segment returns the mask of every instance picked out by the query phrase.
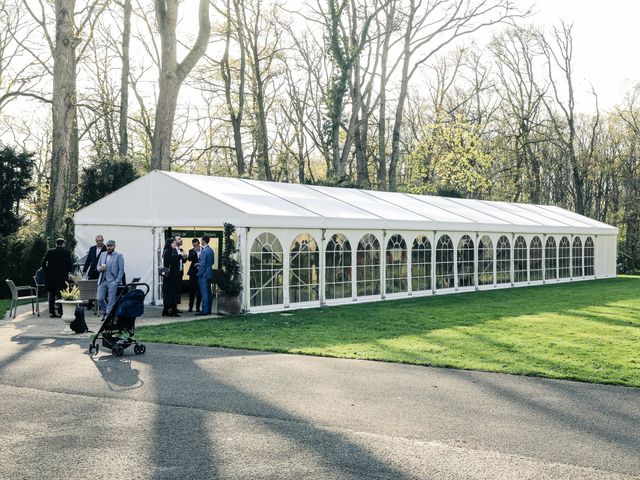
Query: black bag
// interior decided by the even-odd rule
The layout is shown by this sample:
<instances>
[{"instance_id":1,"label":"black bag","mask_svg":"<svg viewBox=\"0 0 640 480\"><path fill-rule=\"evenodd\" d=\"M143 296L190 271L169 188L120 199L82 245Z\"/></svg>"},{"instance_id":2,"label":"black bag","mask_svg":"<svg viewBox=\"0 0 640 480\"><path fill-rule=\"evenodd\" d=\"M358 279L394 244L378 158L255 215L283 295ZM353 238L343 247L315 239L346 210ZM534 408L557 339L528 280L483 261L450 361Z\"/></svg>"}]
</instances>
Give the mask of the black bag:
<instances>
[{"instance_id":1,"label":"black bag","mask_svg":"<svg viewBox=\"0 0 640 480\"><path fill-rule=\"evenodd\" d=\"M169 268L167 267L158 267L158 274L163 277L167 277L169 273Z\"/></svg>"},{"instance_id":2,"label":"black bag","mask_svg":"<svg viewBox=\"0 0 640 480\"><path fill-rule=\"evenodd\" d=\"M76 307L75 314L75 319L71 322L70 327L75 333L85 333L89 331L87 325L85 321L85 312L84 308L80 307Z\"/></svg>"},{"instance_id":3,"label":"black bag","mask_svg":"<svg viewBox=\"0 0 640 480\"><path fill-rule=\"evenodd\" d=\"M41 266L35 273L35 280L38 285L45 285L46 283L46 274L43 268Z\"/></svg>"}]
</instances>

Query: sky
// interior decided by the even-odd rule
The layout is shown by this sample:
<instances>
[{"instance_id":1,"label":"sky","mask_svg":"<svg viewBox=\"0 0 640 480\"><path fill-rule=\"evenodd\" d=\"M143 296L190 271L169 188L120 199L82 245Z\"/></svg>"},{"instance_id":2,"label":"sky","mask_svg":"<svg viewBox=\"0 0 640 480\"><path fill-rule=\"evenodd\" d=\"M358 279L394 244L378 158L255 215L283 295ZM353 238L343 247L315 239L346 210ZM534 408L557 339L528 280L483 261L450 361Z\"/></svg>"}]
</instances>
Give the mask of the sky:
<instances>
[{"instance_id":1,"label":"sky","mask_svg":"<svg viewBox=\"0 0 640 480\"><path fill-rule=\"evenodd\" d=\"M544 25L557 25L561 19L567 22L573 22L574 67L575 71L577 110L588 111L593 109L593 97L590 93L590 82L596 90L601 109L610 109L623 101L624 94L631 82L640 82L640 62L636 51L640 43L640 0L537 0L534 8L537 12L531 19L532 23Z\"/></svg>"}]
</instances>

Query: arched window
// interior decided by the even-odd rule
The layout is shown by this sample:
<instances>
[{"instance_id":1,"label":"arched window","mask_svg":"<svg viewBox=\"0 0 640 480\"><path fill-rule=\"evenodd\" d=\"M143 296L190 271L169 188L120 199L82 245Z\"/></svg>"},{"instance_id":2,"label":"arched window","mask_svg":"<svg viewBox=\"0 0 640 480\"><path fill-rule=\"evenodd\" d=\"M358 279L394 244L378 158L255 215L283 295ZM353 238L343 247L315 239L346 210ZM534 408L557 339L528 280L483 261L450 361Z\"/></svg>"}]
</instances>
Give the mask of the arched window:
<instances>
[{"instance_id":1,"label":"arched window","mask_svg":"<svg viewBox=\"0 0 640 480\"><path fill-rule=\"evenodd\" d=\"M583 267L583 261L582 242L580 237L575 237L573 242L572 259L573 268L572 273L572 277L583 277L582 265Z\"/></svg>"},{"instance_id":2,"label":"arched window","mask_svg":"<svg viewBox=\"0 0 640 480\"><path fill-rule=\"evenodd\" d=\"M275 305L283 303L283 252L282 247L275 235L268 233L262 233L257 237L252 246L250 260L250 306Z\"/></svg>"},{"instance_id":3,"label":"arched window","mask_svg":"<svg viewBox=\"0 0 640 480\"><path fill-rule=\"evenodd\" d=\"M380 246L379 242L375 236L371 234L365 234L359 242L357 252L357 270L356 274L357 290L357 295L361 296L376 295L380 294Z\"/></svg>"},{"instance_id":4,"label":"arched window","mask_svg":"<svg viewBox=\"0 0 640 480\"><path fill-rule=\"evenodd\" d=\"M386 293L398 293L407 291L407 250L406 243L401 235L394 235L388 240L386 254Z\"/></svg>"},{"instance_id":5,"label":"arched window","mask_svg":"<svg viewBox=\"0 0 640 480\"><path fill-rule=\"evenodd\" d=\"M514 283L527 282L527 244L525 239L521 236L516 238L514 245Z\"/></svg>"},{"instance_id":6,"label":"arched window","mask_svg":"<svg viewBox=\"0 0 640 480\"><path fill-rule=\"evenodd\" d=\"M290 253L289 286L289 299L290 303L294 303L315 301L319 301L319 249L314 237L306 232L297 236L292 243Z\"/></svg>"},{"instance_id":7,"label":"arched window","mask_svg":"<svg viewBox=\"0 0 640 480\"><path fill-rule=\"evenodd\" d=\"M541 281L543 278L542 250L543 248L541 239L536 235L531 241L530 245L529 254L530 262L529 260L530 268L530 281Z\"/></svg>"},{"instance_id":8,"label":"arched window","mask_svg":"<svg viewBox=\"0 0 640 480\"><path fill-rule=\"evenodd\" d=\"M496 284L502 284L511 283L511 247L508 237L503 235L499 239L496 248Z\"/></svg>"},{"instance_id":9,"label":"arched window","mask_svg":"<svg viewBox=\"0 0 640 480\"><path fill-rule=\"evenodd\" d=\"M595 254L594 243L592 237L587 237L584 247L584 276L591 276L595 275L594 266Z\"/></svg>"},{"instance_id":10,"label":"arched window","mask_svg":"<svg viewBox=\"0 0 640 480\"><path fill-rule=\"evenodd\" d=\"M493 284L493 262L494 258L492 240L486 235L479 240L478 247L478 281L479 285L489 285Z\"/></svg>"},{"instance_id":11,"label":"arched window","mask_svg":"<svg viewBox=\"0 0 640 480\"><path fill-rule=\"evenodd\" d=\"M459 242L457 252L457 262L458 284L459 287L475 286L474 273L474 243L470 236L464 235Z\"/></svg>"},{"instance_id":12,"label":"arched window","mask_svg":"<svg viewBox=\"0 0 640 480\"><path fill-rule=\"evenodd\" d=\"M562 237L559 246L559 278L568 278L571 276L570 259L571 252L570 243L567 237Z\"/></svg>"},{"instance_id":13,"label":"arched window","mask_svg":"<svg viewBox=\"0 0 640 480\"><path fill-rule=\"evenodd\" d=\"M436 262L435 266L436 270L436 289L445 289L454 287L454 253L452 240L449 236L444 235L439 238L436 248Z\"/></svg>"},{"instance_id":14,"label":"arched window","mask_svg":"<svg viewBox=\"0 0 640 480\"><path fill-rule=\"evenodd\" d=\"M412 250L412 291L422 291L431 289L431 245L429 239L425 236L419 236L413 241Z\"/></svg>"},{"instance_id":15,"label":"arched window","mask_svg":"<svg viewBox=\"0 0 640 480\"><path fill-rule=\"evenodd\" d=\"M334 234L327 244L325 256L326 292L326 299L348 298L352 297L352 266L351 247L349 242L343 234Z\"/></svg>"},{"instance_id":16,"label":"arched window","mask_svg":"<svg viewBox=\"0 0 640 480\"><path fill-rule=\"evenodd\" d=\"M552 237L548 237L546 242L545 249L545 279L548 280L557 279L557 247L555 239Z\"/></svg>"}]
</instances>

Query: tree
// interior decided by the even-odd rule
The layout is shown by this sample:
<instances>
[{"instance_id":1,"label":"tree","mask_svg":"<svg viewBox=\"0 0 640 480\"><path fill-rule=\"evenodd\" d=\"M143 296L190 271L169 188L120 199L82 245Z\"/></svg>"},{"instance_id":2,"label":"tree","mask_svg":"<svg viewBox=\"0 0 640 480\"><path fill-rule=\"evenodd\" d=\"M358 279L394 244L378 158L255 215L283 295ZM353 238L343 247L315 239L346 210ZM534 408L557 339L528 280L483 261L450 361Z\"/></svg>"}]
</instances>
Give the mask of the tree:
<instances>
[{"instance_id":1,"label":"tree","mask_svg":"<svg viewBox=\"0 0 640 480\"><path fill-rule=\"evenodd\" d=\"M159 89L152 146L151 169L171 170L171 160L170 155L174 120L179 92L182 84L195 65L205 52L208 44L211 28L209 16L209 0L200 0L198 9L199 25L198 35L193 46L181 63L177 62L177 43L176 30L178 14L179 0L155 0L155 9L161 44L161 60L159 80Z\"/></svg>"},{"instance_id":2,"label":"tree","mask_svg":"<svg viewBox=\"0 0 640 480\"><path fill-rule=\"evenodd\" d=\"M20 203L24 200L33 192L35 188L31 183L31 179L35 163L33 153L24 152L18 153L11 147L5 146L0 149L0 235L5 236L9 235L18 230L22 223L22 217L20 211Z\"/></svg>"},{"instance_id":3,"label":"tree","mask_svg":"<svg viewBox=\"0 0 640 480\"><path fill-rule=\"evenodd\" d=\"M78 206L83 207L98 200L112 192L124 186L138 178L138 175L134 167L129 161L123 160L115 160L108 158L94 161L82 170L81 181L79 188L79 193Z\"/></svg>"}]
</instances>

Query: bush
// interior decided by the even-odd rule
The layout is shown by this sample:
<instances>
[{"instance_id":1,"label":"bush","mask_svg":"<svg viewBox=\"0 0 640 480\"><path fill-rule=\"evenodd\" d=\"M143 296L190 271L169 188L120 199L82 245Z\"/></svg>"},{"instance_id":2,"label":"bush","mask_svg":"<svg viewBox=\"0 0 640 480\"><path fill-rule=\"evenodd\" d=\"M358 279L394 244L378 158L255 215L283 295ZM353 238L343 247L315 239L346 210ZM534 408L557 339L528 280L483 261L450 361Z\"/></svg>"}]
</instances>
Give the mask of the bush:
<instances>
[{"instance_id":1,"label":"bush","mask_svg":"<svg viewBox=\"0 0 640 480\"><path fill-rule=\"evenodd\" d=\"M81 208L98 200L133 181L138 178L138 174L133 164L124 160L100 159L92 162L86 167L82 169L82 173L79 188L78 206Z\"/></svg>"},{"instance_id":2,"label":"bush","mask_svg":"<svg viewBox=\"0 0 640 480\"><path fill-rule=\"evenodd\" d=\"M47 249L47 245L43 237L39 236L28 238L22 238L15 234L8 236L0 236L0 270L0 298L10 298L11 294L5 280L9 279L13 280L16 285L34 285L33 276L40 266Z\"/></svg>"}]
</instances>

